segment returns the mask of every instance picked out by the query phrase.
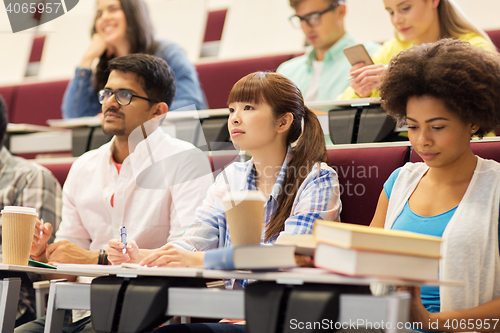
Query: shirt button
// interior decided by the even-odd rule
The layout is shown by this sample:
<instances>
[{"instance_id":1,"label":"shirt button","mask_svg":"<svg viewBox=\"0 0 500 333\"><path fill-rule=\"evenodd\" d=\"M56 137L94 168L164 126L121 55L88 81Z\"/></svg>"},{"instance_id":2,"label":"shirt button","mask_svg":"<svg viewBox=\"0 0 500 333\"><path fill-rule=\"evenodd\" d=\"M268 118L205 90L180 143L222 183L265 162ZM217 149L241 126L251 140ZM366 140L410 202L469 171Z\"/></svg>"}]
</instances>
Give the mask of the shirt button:
<instances>
[{"instance_id":1,"label":"shirt button","mask_svg":"<svg viewBox=\"0 0 500 333\"><path fill-rule=\"evenodd\" d=\"M114 225L115 230L116 228L117 230L119 226L116 222Z\"/></svg>"}]
</instances>

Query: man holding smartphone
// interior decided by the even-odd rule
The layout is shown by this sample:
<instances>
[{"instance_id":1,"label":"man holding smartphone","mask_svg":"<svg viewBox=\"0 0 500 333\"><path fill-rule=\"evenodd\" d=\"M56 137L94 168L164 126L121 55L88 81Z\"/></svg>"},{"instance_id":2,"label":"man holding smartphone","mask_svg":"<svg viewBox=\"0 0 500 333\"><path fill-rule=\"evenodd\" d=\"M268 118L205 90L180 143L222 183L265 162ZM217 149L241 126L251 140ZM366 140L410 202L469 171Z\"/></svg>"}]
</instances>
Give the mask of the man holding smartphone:
<instances>
[{"instance_id":1,"label":"man holding smartphone","mask_svg":"<svg viewBox=\"0 0 500 333\"><path fill-rule=\"evenodd\" d=\"M348 80L351 65L343 53L343 49L359 43L344 29L344 20L346 13L346 6L342 0L289 0L291 6L295 11L295 15L289 18L293 26L302 29L309 45L304 55L289 60L280 65L277 71L291 79L299 88L304 96L305 101L335 100L350 84ZM364 45L370 55L380 49L381 45L367 41Z\"/></svg>"}]
</instances>

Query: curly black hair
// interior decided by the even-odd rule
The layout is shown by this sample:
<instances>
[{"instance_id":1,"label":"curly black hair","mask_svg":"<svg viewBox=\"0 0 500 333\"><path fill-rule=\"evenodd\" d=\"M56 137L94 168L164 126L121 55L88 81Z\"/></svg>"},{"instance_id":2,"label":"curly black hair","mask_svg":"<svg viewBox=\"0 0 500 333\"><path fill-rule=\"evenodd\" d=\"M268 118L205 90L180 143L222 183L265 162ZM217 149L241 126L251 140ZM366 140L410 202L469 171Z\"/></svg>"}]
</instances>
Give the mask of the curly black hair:
<instances>
[{"instance_id":1,"label":"curly black hair","mask_svg":"<svg viewBox=\"0 0 500 333\"><path fill-rule=\"evenodd\" d=\"M383 108L400 123L405 121L408 100L413 97L429 96L442 100L449 111L457 114L463 122L480 126L475 134L481 137L490 132L500 125L500 54L484 50L465 41L450 39L442 39L435 43L414 46L400 53L392 59L382 81L380 92Z\"/></svg>"}]
</instances>

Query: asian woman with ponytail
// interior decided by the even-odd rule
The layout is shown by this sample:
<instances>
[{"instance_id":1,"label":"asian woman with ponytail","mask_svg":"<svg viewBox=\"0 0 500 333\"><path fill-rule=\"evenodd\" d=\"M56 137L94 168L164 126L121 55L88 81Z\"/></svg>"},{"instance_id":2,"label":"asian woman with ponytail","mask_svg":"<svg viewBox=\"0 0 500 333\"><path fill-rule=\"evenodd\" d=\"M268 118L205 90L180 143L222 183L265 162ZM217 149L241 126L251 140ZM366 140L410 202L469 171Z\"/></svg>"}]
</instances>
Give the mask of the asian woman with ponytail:
<instances>
[{"instance_id":1,"label":"asian woman with ponytail","mask_svg":"<svg viewBox=\"0 0 500 333\"><path fill-rule=\"evenodd\" d=\"M228 191L260 190L266 198L263 223L266 229L260 243L274 243L281 235L302 234L311 234L316 219L339 221L341 208L338 178L336 172L327 165L327 153L322 129L316 115L305 106L300 90L284 75L268 72L255 72L240 79L231 90L228 101L229 111L228 127L233 143L253 157L247 162L236 162L226 167L209 189L202 206L197 209L193 223L188 226L181 238L155 250L138 249L134 241L127 242L127 254L122 254L123 243L118 240L109 241L108 258L114 265L124 262L138 262L143 265L179 267L202 266L206 250L231 246L231 238L228 231L222 199ZM155 332L245 332L245 325L237 325L238 321L227 320L222 323L177 325L161 327ZM246 285L246 280L226 281L226 289L240 289Z\"/></svg>"},{"instance_id":2,"label":"asian woman with ponytail","mask_svg":"<svg viewBox=\"0 0 500 333\"><path fill-rule=\"evenodd\" d=\"M139 250L132 240L127 243L127 254L122 254L123 243L117 240L111 240L108 259L115 264L126 262L139 262L144 265L153 266L203 266L204 251L217 248L231 246L231 238L228 232L222 199L228 191L260 190L268 200L264 206L264 218L265 234L262 239L262 243L273 243L280 235L303 234L311 234L316 219L339 221L341 208L339 185L336 172L326 164L327 155L323 132L316 115L305 106L299 89L283 75L269 72L257 72L248 75L238 81L232 89L228 99L229 111L228 127L233 143L251 155L252 159L247 162L236 162L231 164L220 174L209 190L202 206L197 209L193 223L189 225L180 239L155 250Z\"/></svg>"}]
</instances>

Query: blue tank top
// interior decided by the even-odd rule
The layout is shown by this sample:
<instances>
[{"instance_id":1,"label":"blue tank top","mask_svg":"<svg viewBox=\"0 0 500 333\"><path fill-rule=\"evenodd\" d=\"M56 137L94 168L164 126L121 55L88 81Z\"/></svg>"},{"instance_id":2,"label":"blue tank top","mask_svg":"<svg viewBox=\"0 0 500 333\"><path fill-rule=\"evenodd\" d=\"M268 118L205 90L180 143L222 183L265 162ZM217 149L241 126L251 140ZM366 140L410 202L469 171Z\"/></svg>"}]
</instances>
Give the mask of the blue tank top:
<instances>
[{"instance_id":1,"label":"blue tank top","mask_svg":"<svg viewBox=\"0 0 500 333\"><path fill-rule=\"evenodd\" d=\"M399 230L403 230L440 237L442 236L447 225L458 207L455 207L443 213L429 217L420 216L412 211L407 201L402 211L393 224L392 229ZM424 307L430 312L440 312L440 295L438 286L421 286L421 297ZM390 176L384 185L384 192L389 200L395 182L402 168L397 168ZM500 226L499 228L499 242L500 240Z\"/></svg>"}]
</instances>

